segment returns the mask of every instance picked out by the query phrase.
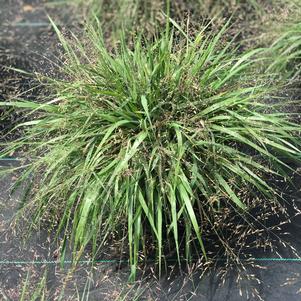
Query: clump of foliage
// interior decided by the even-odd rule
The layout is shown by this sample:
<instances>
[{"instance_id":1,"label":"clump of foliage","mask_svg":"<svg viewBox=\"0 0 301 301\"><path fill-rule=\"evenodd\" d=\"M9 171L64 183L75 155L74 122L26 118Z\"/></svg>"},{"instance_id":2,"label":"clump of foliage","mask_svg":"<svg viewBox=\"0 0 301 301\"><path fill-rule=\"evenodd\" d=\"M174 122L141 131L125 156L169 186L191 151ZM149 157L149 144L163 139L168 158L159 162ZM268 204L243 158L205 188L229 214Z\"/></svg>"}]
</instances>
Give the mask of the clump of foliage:
<instances>
[{"instance_id":1,"label":"clump of foliage","mask_svg":"<svg viewBox=\"0 0 301 301\"><path fill-rule=\"evenodd\" d=\"M134 32L138 29L146 33L154 33L155 29L158 24L163 24L165 19L162 13L170 10L170 16L181 23L188 17L193 24L198 24L203 22L201 21L208 18L216 17L220 18L226 15L229 17L239 11L239 15L249 15L253 17L264 12L265 7L261 1L255 0L213 0L206 0L192 1L185 3L183 1L149 0L115 0L111 1L101 0L90 0L86 1L78 0L74 2L84 10L85 16L97 15L106 30L110 35L120 31L122 28Z\"/></svg>"},{"instance_id":2,"label":"clump of foliage","mask_svg":"<svg viewBox=\"0 0 301 301\"><path fill-rule=\"evenodd\" d=\"M271 47L271 51L273 60L269 68L269 72L273 71L283 77L288 77L295 78L300 75L301 61L301 21L296 23L292 23L282 27L279 36L273 43Z\"/></svg>"},{"instance_id":3,"label":"clump of foliage","mask_svg":"<svg viewBox=\"0 0 301 301\"><path fill-rule=\"evenodd\" d=\"M115 237L125 232L133 278L139 261L139 255L148 256L155 254L160 269L164 259L173 249L178 260L190 260L194 254L207 259L206 228L220 238L222 233L216 215L220 216L230 209L244 220L254 199L259 199L262 204L268 204L278 197L276 190L267 180L271 175L286 178L287 160L300 160L299 126L290 120L290 114L280 112L281 104L276 100L268 101L269 90L264 84L264 79L254 72L256 50L238 55L232 45L223 41L224 28L215 36L208 35L205 28L193 40L172 20L161 35L150 42L138 36L130 49L122 38L120 46L109 52L99 31L89 27L89 45L85 46L75 39L75 44L67 41L55 27L66 53L66 62L62 71L66 79L49 79L47 86L51 93L43 103L23 100L0 104L27 111L32 120L19 125L24 131L24 135L6 145L1 156L20 150L25 151L21 182L36 177L39 188L34 187L27 196L24 210L31 213L34 223L50 217L58 220L58 234L64 229L63 255L68 238L73 242L75 250L83 250L90 242L95 254L114 232Z\"/></svg>"}]
</instances>

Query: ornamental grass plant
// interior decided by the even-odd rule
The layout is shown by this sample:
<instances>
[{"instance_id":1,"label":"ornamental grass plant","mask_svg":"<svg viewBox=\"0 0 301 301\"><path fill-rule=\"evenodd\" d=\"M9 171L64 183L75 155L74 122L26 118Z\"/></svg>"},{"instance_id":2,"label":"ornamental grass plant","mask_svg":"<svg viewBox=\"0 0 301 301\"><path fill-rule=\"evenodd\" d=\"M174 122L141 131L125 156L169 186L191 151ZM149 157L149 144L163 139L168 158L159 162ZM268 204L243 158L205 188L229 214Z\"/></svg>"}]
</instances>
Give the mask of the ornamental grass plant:
<instances>
[{"instance_id":1,"label":"ornamental grass plant","mask_svg":"<svg viewBox=\"0 0 301 301\"><path fill-rule=\"evenodd\" d=\"M82 11L85 16L92 19L96 15L102 24L106 34L112 38L118 39L121 29L125 28L127 32L135 32L138 30L145 33L153 34L159 24L164 25L165 19L162 13L170 10L170 16L179 23L185 22L188 17L191 23L196 27L205 20L211 19L215 19L216 23L220 24L224 22L224 16L228 18L232 15L238 15L257 19L260 15L264 13L266 7L266 3L256 0L200 0L185 2L181 0L172 1L158 0L115 0L111 1L101 0L89 0L87 1L79 0L66 2L74 5Z\"/></svg>"},{"instance_id":2,"label":"ornamental grass plant","mask_svg":"<svg viewBox=\"0 0 301 301\"><path fill-rule=\"evenodd\" d=\"M271 46L271 50L273 61L270 65L268 69L269 73L273 71L278 74L285 78L295 79L300 76L301 61L301 7L299 7L300 13L297 17L298 17L299 21L295 22L291 22L280 28L278 38L273 42Z\"/></svg>"},{"instance_id":3,"label":"ornamental grass plant","mask_svg":"<svg viewBox=\"0 0 301 301\"><path fill-rule=\"evenodd\" d=\"M61 257L63 261L67 246L71 241L76 259L88 245L96 256L105 244L116 238L124 240L131 268L131 277L135 278L139 262L148 258L155 259L160 273L166 259L172 254L178 262L191 262L195 257L205 260L209 258L207 233L214 234L227 251L227 242L223 240L223 231L217 218L230 212L246 222L255 201L265 207L282 199L270 177L275 177L286 180L291 169L288 162L300 162L300 126L294 122L294 113L282 112L283 100L273 96L273 89L267 84L270 75L258 71L256 67L265 50L258 49L238 54L234 44L223 39L227 25L217 34L208 33L206 27L193 38L173 20L168 20L165 30L150 40L137 35L130 47L122 37L116 47L109 51L105 44L100 28L88 27L85 45L74 36L72 41L66 39L53 23L65 53L63 66L59 78L42 78L41 83L49 92L43 101L17 100L10 102L0 102L1 106L11 107L26 114L27 121L17 126L24 131L19 139L2 144L1 157L18 152L24 160L19 168L21 175L16 183L31 182L21 212L31 216L33 225L45 220L53 222L58 236L62 234Z\"/></svg>"}]
</instances>

